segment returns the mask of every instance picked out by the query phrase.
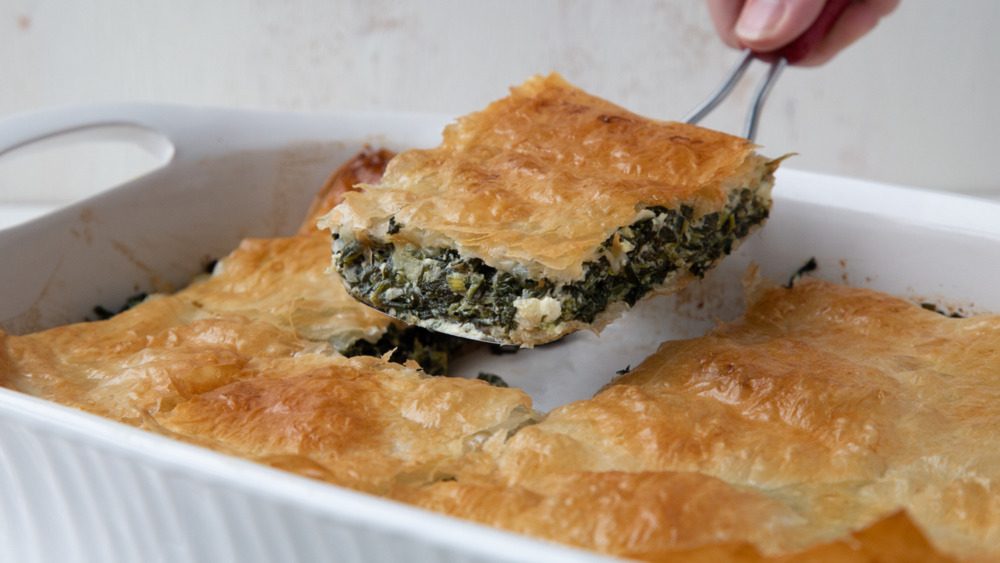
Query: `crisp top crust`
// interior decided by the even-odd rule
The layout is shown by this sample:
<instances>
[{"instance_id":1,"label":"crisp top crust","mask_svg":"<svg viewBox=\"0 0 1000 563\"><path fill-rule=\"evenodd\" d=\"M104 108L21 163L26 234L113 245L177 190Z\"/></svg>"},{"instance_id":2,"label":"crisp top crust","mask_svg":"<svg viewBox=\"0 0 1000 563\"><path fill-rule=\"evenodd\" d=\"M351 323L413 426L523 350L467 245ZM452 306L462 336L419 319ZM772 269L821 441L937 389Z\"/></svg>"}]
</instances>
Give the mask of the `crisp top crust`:
<instances>
[{"instance_id":1,"label":"crisp top crust","mask_svg":"<svg viewBox=\"0 0 1000 563\"><path fill-rule=\"evenodd\" d=\"M445 129L442 144L435 149L406 151L392 159L380 185L362 185L363 191L346 194L345 201L322 221L335 232L361 231L367 237L384 238L389 217L403 226L398 236L422 247L455 247L464 255L480 258L493 267L509 270L519 263L536 276L567 281L582 276L582 265L617 228L634 223L638 211L649 206L674 207L686 202L702 213L723 207L728 189L737 186L757 171L764 159L753 154L753 145L747 140L690 125L647 119L586 93L554 74L547 77L535 76L480 112L467 115Z\"/></svg>"},{"instance_id":2,"label":"crisp top crust","mask_svg":"<svg viewBox=\"0 0 1000 563\"><path fill-rule=\"evenodd\" d=\"M428 377L410 368L364 356L349 358L311 354L249 360L246 369L258 372L192 397L156 419L161 428L207 447L357 490L380 494L394 486L419 486L435 481L490 439L502 440L510 429L531 418L529 398L521 390L496 388L480 381L456 378Z\"/></svg>"},{"instance_id":3,"label":"crisp top crust","mask_svg":"<svg viewBox=\"0 0 1000 563\"><path fill-rule=\"evenodd\" d=\"M312 340L328 341L342 351L360 338L375 343L391 324L406 325L355 301L334 274L328 272L330 248L328 234L316 227L316 220L342 200L343 194L359 181L378 182L392 153L366 150L356 155L333 172L314 200L296 237L243 240L238 248L219 262L210 277L188 287L170 298L189 302L204 312L214 314L237 314L296 331Z\"/></svg>"},{"instance_id":4,"label":"crisp top crust","mask_svg":"<svg viewBox=\"0 0 1000 563\"><path fill-rule=\"evenodd\" d=\"M804 278L792 288L755 288L745 316L700 338L664 343L657 353L590 399L558 407L539 424L522 429L509 441L492 471L479 471L424 490L396 492L406 501L499 526L604 551L653 559L675 550L696 550L712 545L750 545L755 553L774 556L816 549L820 543L845 540L862 528L885 560L930 560L930 544L919 557L908 559L900 550L921 545L896 534L918 539L924 533L935 549L954 556L995 560L1000 549L1000 438L995 427L1000 415L996 360L1000 342L1000 315L951 319L882 293ZM883 519L902 512L916 526L886 527ZM519 506L508 518L494 508L508 501ZM822 548L830 560L844 560L843 550Z\"/></svg>"},{"instance_id":5,"label":"crisp top crust","mask_svg":"<svg viewBox=\"0 0 1000 563\"><path fill-rule=\"evenodd\" d=\"M209 314L183 300L166 297L139 305L106 321L70 325L24 336L13 336L0 331L0 384L39 397L220 451L353 489L379 494L389 487L429 483L489 439L502 440L510 430L532 417L530 398L520 390L493 387L482 381L428 377L411 365L395 364L373 357L344 358L327 344L314 342L293 331L239 315Z\"/></svg>"},{"instance_id":6,"label":"crisp top crust","mask_svg":"<svg viewBox=\"0 0 1000 563\"><path fill-rule=\"evenodd\" d=\"M285 238L267 239L245 239L235 251L219 262L212 276L181 291L176 296L214 314L238 314L295 330L313 340L330 341L337 349L343 349L360 339L376 342L389 325L398 322L383 314L360 304L349 295L341 282L327 271L330 251L328 236L315 229L312 233Z\"/></svg>"},{"instance_id":7,"label":"crisp top crust","mask_svg":"<svg viewBox=\"0 0 1000 563\"><path fill-rule=\"evenodd\" d=\"M350 177L377 180L387 153L362 153L336 171L314 203L308 220L296 237L246 240L219 263L211 276L175 294L157 296L107 320L69 325L19 337L0 332L0 385L217 450L357 490L379 493L392 486L417 485L432 481L492 441L501 442L512 429L534 417L529 397L521 390L493 387L481 381L428 377L413 364L401 365L373 357L344 358L327 341L342 345L363 337L378 338L393 319L355 302L337 279L326 273L330 252L328 234L315 228L316 215L336 204Z\"/></svg>"}]
</instances>

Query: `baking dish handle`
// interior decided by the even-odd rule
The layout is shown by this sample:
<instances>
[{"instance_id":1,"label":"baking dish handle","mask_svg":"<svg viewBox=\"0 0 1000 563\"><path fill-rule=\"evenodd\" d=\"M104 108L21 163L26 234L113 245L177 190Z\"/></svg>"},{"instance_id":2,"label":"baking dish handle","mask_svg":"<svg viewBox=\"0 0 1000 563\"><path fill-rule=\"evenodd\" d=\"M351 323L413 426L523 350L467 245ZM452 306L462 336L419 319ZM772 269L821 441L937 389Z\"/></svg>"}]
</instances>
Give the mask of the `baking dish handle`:
<instances>
[{"instance_id":1,"label":"baking dish handle","mask_svg":"<svg viewBox=\"0 0 1000 563\"><path fill-rule=\"evenodd\" d=\"M116 140L133 142L164 163L169 162L175 155L175 147L189 141L192 121L196 121L199 109L161 104L133 103L78 105L50 108L17 114L0 119L0 157L13 151L31 146L48 147L54 144L65 144L84 140Z\"/></svg>"}]
</instances>

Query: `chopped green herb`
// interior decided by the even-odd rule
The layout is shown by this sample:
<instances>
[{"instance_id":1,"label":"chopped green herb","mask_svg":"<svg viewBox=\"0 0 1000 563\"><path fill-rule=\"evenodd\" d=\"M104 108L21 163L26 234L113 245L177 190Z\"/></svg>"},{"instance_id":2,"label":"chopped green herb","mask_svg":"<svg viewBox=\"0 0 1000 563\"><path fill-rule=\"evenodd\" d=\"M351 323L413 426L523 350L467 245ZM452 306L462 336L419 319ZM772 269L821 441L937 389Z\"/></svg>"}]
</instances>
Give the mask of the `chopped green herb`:
<instances>
[{"instance_id":1,"label":"chopped green herb","mask_svg":"<svg viewBox=\"0 0 1000 563\"><path fill-rule=\"evenodd\" d=\"M624 369L618 370L616 373L619 375L623 375L627 373L631 370L631 365L627 365Z\"/></svg>"},{"instance_id":2,"label":"chopped green herb","mask_svg":"<svg viewBox=\"0 0 1000 563\"><path fill-rule=\"evenodd\" d=\"M140 292L129 297L121 308L116 311L110 310L100 305L98 305L93 308L93 312L96 316L97 319L85 318L86 321L105 320L112 318L116 315L132 308L139 304L147 298L148 294L144 292Z\"/></svg>"},{"instance_id":3,"label":"chopped green herb","mask_svg":"<svg viewBox=\"0 0 1000 563\"><path fill-rule=\"evenodd\" d=\"M790 278L785 288L791 289L797 281L807 273L816 270L818 267L815 257L811 257L808 261L795 272Z\"/></svg>"},{"instance_id":4,"label":"chopped green herb","mask_svg":"<svg viewBox=\"0 0 1000 563\"><path fill-rule=\"evenodd\" d=\"M964 315L957 312L953 312L949 313L941 309L934 303L925 302L920 304L921 307L926 310L931 311L950 318L964 318Z\"/></svg>"},{"instance_id":5,"label":"chopped green herb","mask_svg":"<svg viewBox=\"0 0 1000 563\"><path fill-rule=\"evenodd\" d=\"M477 379L482 380L486 382L492 386L506 388L510 386L499 376L495 374L486 372L480 372L477 377Z\"/></svg>"},{"instance_id":6,"label":"chopped green herb","mask_svg":"<svg viewBox=\"0 0 1000 563\"><path fill-rule=\"evenodd\" d=\"M116 313L102 306L98 305L93 308L93 313L97 316L97 320L106 320L112 318Z\"/></svg>"},{"instance_id":7,"label":"chopped green herb","mask_svg":"<svg viewBox=\"0 0 1000 563\"><path fill-rule=\"evenodd\" d=\"M395 217L390 217L388 223L387 234L392 235L396 234L400 231L403 226L402 224L396 222Z\"/></svg>"},{"instance_id":8,"label":"chopped green herb","mask_svg":"<svg viewBox=\"0 0 1000 563\"><path fill-rule=\"evenodd\" d=\"M360 339L351 344L347 349L339 351L347 357L363 355L380 357L389 351L393 351L390 360L399 364L409 360L415 360L428 375L447 376L449 356L467 343L462 339L416 327L408 327L402 328L397 325L389 325L380 339L374 343Z\"/></svg>"}]
</instances>

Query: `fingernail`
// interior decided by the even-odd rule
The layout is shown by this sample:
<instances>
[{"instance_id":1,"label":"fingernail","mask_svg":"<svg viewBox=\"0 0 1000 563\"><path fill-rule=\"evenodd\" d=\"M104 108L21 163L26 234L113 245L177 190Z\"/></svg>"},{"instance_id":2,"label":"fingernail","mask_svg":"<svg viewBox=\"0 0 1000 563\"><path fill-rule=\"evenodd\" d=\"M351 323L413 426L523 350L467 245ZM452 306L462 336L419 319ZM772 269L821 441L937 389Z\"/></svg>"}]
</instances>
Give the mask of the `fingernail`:
<instances>
[{"instance_id":1,"label":"fingernail","mask_svg":"<svg viewBox=\"0 0 1000 563\"><path fill-rule=\"evenodd\" d=\"M736 26L736 32L739 37L746 40L758 40L766 38L775 30L782 19L786 8L785 0L753 0L743 9Z\"/></svg>"}]
</instances>

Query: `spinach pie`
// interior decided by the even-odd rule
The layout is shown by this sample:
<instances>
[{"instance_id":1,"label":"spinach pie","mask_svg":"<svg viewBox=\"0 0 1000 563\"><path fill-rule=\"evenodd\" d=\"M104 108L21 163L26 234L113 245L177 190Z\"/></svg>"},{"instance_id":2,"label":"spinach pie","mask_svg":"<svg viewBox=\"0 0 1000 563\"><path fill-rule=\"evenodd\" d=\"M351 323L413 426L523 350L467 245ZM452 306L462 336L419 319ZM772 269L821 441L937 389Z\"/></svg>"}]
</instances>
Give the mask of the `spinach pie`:
<instances>
[{"instance_id":1,"label":"spinach pie","mask_svg":"<svg viewBox=\"0 0 1000 563\"><path fill-rule=\"evenodd\" d=\"M703 275L767 219L773 175L779 161L757 155L751 141L686 124L646 119L586 93L554 75L533 77L484 110L462 117L445 129L442 144L432 149L407 151L392 158L380 183L361 185L320 221L333 237L333 266L354 298L408 323L467 338L531 347L584 328L597 332L645 296L676 291Z\"/></svg>"}]
</instances>

